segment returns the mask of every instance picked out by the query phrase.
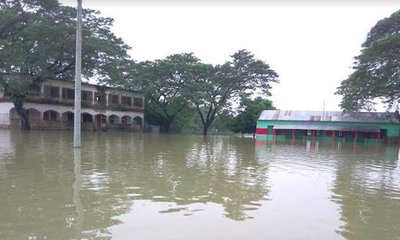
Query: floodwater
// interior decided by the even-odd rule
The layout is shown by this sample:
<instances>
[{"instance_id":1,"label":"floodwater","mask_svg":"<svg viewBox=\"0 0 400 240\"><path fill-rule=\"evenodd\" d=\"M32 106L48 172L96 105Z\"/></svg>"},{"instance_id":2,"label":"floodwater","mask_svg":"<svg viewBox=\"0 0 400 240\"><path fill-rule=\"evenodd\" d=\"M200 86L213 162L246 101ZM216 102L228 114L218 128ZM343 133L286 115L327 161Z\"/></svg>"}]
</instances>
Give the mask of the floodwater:
<instances>
[{"instance_id":1,"label":"floodwater","mask_svg":"<svg viewBox=\"0 0 400 240\"><path fill-rule=\"evenodd\" d=\"M400 178L399 147L382 144L339 144L324 142L284 142L273 144L246 138L214 136L150 135L120 132L84 132L82 139L83 147L79 150L72 149L72 132L52 131L12 132L5 130L0 132L0 239L147 239L152 240L243 239L291 239L322 239L387 240L400 239Z\"/></svg>"}]
</instances>

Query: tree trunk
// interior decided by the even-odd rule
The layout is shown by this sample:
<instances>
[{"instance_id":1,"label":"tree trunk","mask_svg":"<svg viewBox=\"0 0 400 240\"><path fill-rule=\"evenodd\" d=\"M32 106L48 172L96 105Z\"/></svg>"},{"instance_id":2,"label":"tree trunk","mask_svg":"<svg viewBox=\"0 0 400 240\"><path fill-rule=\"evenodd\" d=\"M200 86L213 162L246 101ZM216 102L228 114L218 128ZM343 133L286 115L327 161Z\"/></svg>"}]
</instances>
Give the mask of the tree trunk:
<instances>
[{"instance_id":1,"label":"tree trunk","mask_svg":"<svg viewBox=\"0 0 400 240\"><path fill-rule=\"evenodd\" d=\"M168 124L162 123L164 124L159 127L161 127L160 131L163 133L170 133L170 125Z\"/></svg>"},{"instance_id":2,"label":"tree trunk","mask_svg":"<svg viewBox=\"0 0 400 240\"><path fill-rule=\"evenodd\" d=\"M173 120L166 120L164 121L163 121L160 127L161 132L164 133L170 133L170 128L172 121Z\"/></svg>"},{"instance_id":3,"label":"tree trunk","mask_svg":"<svg viewBox=\"0 0 400 240\"><path fill-rule=\"evenodd\" d=\"M208 129L210 125L211 124L206 123L208 124L203 124L203 134L205 137L208 133Z\"/></svg>"},{"instance_id":4,"label":"tree trunk","mask_svg":"<svg viewBox=\"0 0 400 240\"><path fill-rule=\"evenodd\" d=\"M30 121L29 123L29 118L27 110L23 108L23 104L21 103L14 103L15 108L18 115L21 121L21 129L26 130L31 130Z\"/></svg>"}]
</instances>

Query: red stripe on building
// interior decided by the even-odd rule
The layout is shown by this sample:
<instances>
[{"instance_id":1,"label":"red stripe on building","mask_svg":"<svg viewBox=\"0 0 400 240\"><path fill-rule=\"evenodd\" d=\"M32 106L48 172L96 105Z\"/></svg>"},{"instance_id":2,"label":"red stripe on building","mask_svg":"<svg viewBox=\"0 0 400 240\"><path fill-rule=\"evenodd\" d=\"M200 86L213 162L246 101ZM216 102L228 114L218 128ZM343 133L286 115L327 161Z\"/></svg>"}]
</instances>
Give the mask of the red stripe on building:
<instances>
[{"instance_id":1,"label":"red stripe on building","mask_svg":"<svg viewBox=\"0 0 400 240\"><path fill-rule=\"evenodd\" d=\"M257 128L256 130L256 134L258 134L267 135L268 133L268 129L266 128Z\"/></svg>"}]
</instances>

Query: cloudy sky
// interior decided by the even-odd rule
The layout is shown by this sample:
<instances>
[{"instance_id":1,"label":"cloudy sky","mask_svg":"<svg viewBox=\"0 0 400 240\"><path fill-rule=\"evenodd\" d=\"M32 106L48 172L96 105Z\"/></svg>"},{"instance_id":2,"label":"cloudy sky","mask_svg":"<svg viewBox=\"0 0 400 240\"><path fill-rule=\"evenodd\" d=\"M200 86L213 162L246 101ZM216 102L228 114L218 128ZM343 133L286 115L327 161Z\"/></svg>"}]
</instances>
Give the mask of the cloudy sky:
<instances>
[{"instance_id":1,"label":"cloudy sky","mask_svg":"<svg viewBox=\"0 0 400 240\"><path fill-rule=\"evenodd\" d=\"M257 58L265 61L279 74L280 83L273 85L271 100L277 108L288 110L322 110L325 100L325 110L339 110L340 96L333 95L338 85L350 74L354 56L359 54L361 46L371 28L381 19L400 9L400 1L342 1L318 3L317 1L236 1L218 0L214 1L152 0L116 0L112 1L100 0L83 0L83 7L100 10L102 15L115 18L113 32L133 48L129 54L137 61L160 59L175 53L192 52L206 63L221 64L228 60L233 53L240 49L246 49L252 52ZM61 0L62 4L76 6L76 0Z\"/></svg>"}]
</instances>

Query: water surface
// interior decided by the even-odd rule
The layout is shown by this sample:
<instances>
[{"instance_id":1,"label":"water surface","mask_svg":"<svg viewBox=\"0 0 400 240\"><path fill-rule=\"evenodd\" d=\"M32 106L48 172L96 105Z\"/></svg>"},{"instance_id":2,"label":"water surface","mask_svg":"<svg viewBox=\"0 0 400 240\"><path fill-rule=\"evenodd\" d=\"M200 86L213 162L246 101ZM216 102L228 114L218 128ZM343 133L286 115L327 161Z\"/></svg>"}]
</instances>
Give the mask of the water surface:
<instances>
[{"instance_id":1,"label":"water surface","mask_svg":"<svg viewBox=\"0 0 400 240\"><path fill-rule=\"evenodd\" d=\"M149 135L121 132L84 132L81 150L73 150L72 145L72 132L54 131L32 131L28 133L0 131L0 239L217 239L388 239L400 239L400 183L399 148L395 146L358 144L339 144L323 142L284 142L273 144L246 138L214 136Z\"/></svg>"}]
</instances>

